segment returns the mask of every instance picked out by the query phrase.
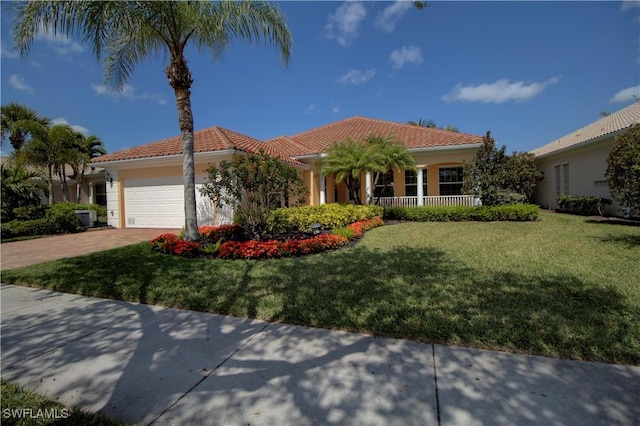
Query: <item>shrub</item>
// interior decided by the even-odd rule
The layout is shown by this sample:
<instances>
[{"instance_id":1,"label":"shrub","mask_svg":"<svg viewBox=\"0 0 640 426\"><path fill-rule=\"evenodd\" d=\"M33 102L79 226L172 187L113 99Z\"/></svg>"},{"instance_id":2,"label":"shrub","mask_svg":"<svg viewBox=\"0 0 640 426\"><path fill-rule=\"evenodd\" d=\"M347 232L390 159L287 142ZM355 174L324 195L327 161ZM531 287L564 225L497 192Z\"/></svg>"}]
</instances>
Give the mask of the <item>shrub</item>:
<instances>
[{"instance_id":1,"label":"shrub","mask_svg":"<svg viewBox=\"0 0 640 426\"><path fill-rule=\"evenodd\" d=\"M565 195L557 198L556 201L560 211L573 214L589 216L594 215L603 215L605 206L611 205L612 201L609 199L603 197L587 196L571 196Z\"/></svg>"},{"instance_id":2,"label":"shrub","mask_svg":"<svg viewBox=\"0 0 640 426\"><path fill-rule=\"evenodd\" d=\"M213 242L224 239L240 238L243 234L243 228L238 225L221 225L219 226L201 226L199 229L199 233L203 239Z\"/></svg>"},{"instance_id":3,"label":"shrub","mask_svg":"<svg viewBox=\"0 0 640 426\"><path fill-rule=\"evenodd\" d=\"M322 252L324 251L338 248L347 244L348 240L344 236L327 234L321 234L307 239L293 239L282 242L275 240L271 240L261 241L251 240L243 242L231 241L224 242L220 247L218 253L218 257L225 259L258 259L277 258L285 256L296 256Z\"/></svg>"},{"instance_id":4,"label":"shrub","mask_svg":"<svg viewBox=\"0 0 640 426\"><path fill-rule=\"evenodd\" d=\"M380 217L376 217L371 219L367 219L350 224L348 228L352 230L355 238L360 238L363 233L375 227L383 225L383 221Z\"/></svg>"},{"instance_id":5,"label":"shrub","mask_svg":"<svg viewBox=\"0 0 640 426\"><path fill-rule=\"evenodd\" d=\"M13 209L14 219L21 221L25 221L45 218L47 210L47 206L40 206L31 205L27 206L19 207Z\"/></svg>"},{"instance_id":6,"label":"shrub","mask_svg":"<svg viewBox=\"0 0 640 426\"><path fill-rule=\"evenodd\" d=\"M181 256L195 256L198 252L200 245L196 242L190 242L180 238L176 234L170 233L165 233L151 240L150 243L152 250L159 251L168 254L173 254Z\"/></svg>"},{"instance_id":7,"label":"shrub","mask_svg":"<svg viewBox=\"0 0 640 426\"><path fill-rule=\"evenodd\" d=\"M72 233L82 231L83 229L82 223L75 213L76 207L79 205L72 203L60 203L51 205L46 213L46 217L49 222L50 229L48 233L56 234L63 233Z\"/></svg>"},{"instance_id":8,"label":"shrub","mask_svg":"<svg viewBox=\"0 0 640 426\"><path fill-rule=\"evenodd\" d=\"M8 239L26 236L43 235L50 234L50 224L49 220L45 218L40 218L42 219L27 220L22 221L16 220L2 224L0 231L3 239Z\"/></svg>"},{"instance_id":9,"label":"shrub","mask_svg":"<svg viewBox=\"0 0 640 426\"><path fill-rule=\"evenodd\" d=\"M353 238L354 238L355 232L354 230L349 227L338 227L332 229L332 234L337 235L343 236L349 240Z\"/></svg>"},{"instance_id":10,"label":"shrub","mask_svg":"<svg viewBox=\"0 0 640 426\"><path fill-rule=\"evenodd\" d=\"M447 207L442 206L434 207L401 207L385 208L384 213L384 218L392 220L404 220L424 222L429 221L441 222L456 221L532 221L537 219L539 214L539 206L530 204L514 204L512 205L472 207L459 206Z\"/></svg>"},{"instance_id":11,"label":"shrub","mask_svg":"<svg viewBox=\"0 0 640 426\"><path fill-rule=\"evenodd\" d=\"M311 206L284 208L277 209L271 212L268 222L271 233L282 233L296 231L311 232L315 223L319 224L322 229L332 229L338 227L344 227L352 223L382 215L384 209L379 206L367 206L347 204L332 203L316 206Z\"/></svg>"}]
</instances>

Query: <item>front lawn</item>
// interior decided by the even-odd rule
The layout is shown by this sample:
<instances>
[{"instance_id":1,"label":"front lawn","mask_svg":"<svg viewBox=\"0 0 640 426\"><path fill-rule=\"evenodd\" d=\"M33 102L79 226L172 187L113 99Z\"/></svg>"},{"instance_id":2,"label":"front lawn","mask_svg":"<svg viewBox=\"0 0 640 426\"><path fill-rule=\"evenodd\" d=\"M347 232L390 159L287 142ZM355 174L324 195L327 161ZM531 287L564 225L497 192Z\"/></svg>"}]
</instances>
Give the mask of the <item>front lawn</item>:
<instances>
[{"instance_id":1,"label":"front lawn","mask_svg":"<svg viewBox=\"0 0 640 426\"><path fill-rule=\"evenodd\" d=\"M259 261L191 259L151 252L148 243L2 272L2 282L36 286L61 291L312 326L357 331L430 342L568 358L640 365L640 227L596 223L589 218L542 212L540 222L403 223L372 229L356 246L305 257Z\"/></svg>"}]
</instances>

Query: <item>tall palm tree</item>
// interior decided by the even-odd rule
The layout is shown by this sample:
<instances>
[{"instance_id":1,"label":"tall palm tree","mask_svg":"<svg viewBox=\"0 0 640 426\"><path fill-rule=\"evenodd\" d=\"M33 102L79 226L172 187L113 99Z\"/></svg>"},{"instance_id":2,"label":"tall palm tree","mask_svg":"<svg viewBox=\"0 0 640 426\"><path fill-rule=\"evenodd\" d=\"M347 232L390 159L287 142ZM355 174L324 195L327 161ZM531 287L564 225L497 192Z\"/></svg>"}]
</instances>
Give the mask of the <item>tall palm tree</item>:
<instances>
[{"instance_id":1,"label":"tall palm tree","mask_svg":"<svg viewBox=\"0 0 640 426\"><path fill-rule=\"evenodd\" d=\"M4 141L7 136L15 152L20 151L26 140L26 135L24 129L17 128L16 123L27 120L33 121L45 125L49 125L49 119L39 116L37 112L25 106L12 101L11 103L1 106L1 122L0 126L1 130L1 140Z\"/></svg>"},{"instance_id":2,"label":"tall palm tree","mask_svg":"<svg viewBox=\"0 0 640 426\"><path fill-rule=\"evenodd\" d=\"M372 151L371 157L375 159L382 171L375 174L374 187L378 184L380 177L386 173L395 170L409 170L416 171L416 164L412 154L408 151L404 145L391 136L385 136L374 135L363 138L364 142L368 145L368 149ZM389 186L389 183L385 181L383 187L375 201L375 204L379 204L380 198Z\"/></svg>"},{"instance_id":3,"label":"tall palm tree","mask_svg":"<svg viewBox=\"0 0 640 426\"><path fill-rule=\"evenodd\" d=\"M93 158L106 154L103 142L98 137L93 135L86 137L79 133L76 135L78 144L78 155L75 162L71 163L76 179L76 202L80 204L82 191L81 190L84 179L85 171Z\"/></svg>"},{"instance_id":4,"label":"tall palm tree","mask_svg":"<svg viewBox=\"0 0 640 426\"><path fill-rule=\"evenodd\" d=\"M375 152L370 149L364 142L355 140L348 138L335 144L328 150L327 155L323 160L320 167L320 171L323 176L334 175L336 183L345 182L351 198L358 204L363 204L360 195L362 173L371 172L383 172L384 169L377 160Z\"/></svg>"},{"instance_id":5,"label":"tall palm tree","mask_svg":"<svg viewBox=\"0 0 640 426\"><path fill-rule=\"evenodd\" d=\"M36 122L27 120L17 123L18 127L31 134L31 138L24 147L21 154L25 162L31 164L45 168L47 177L49 198L47 203L51 205L55 202L53 186L54 174L56 174L60 177L63 187L63 193L66 201L68 201L68 189L64 190L66 183L66 178L65 165L73 162L76 155L76 138L75 133L69 125L64 124L60 124L52 126L45 126Z\"/></svg>"},{"instance_id":6,"label":"tall palm tree","mask_svg":"<svg viewBox=\"0 0 640 426\"><path fill-rule=\"evenodd\" d=\"M104 58L105 83L111 88L122 88L138 63L148 56L163 53L169 57L169 63L165 70L170 86L174 89L178 113L178 122L182 137L185 216L185 239L198 240L195 192L193 121L190 92L193 81L184 53L189 42L200 50L211 49L216 56L222 53L228 44L236 37L258 42L264 39L279 48L283 65L288 63L292 41L284 16L275 4L255 1L245 1L238 3L227 1L216 2L194 1L130 1L122 2L100 1L59 1L50 0L19 3L13 39L21 55L26 55L35 37L45 28L68 35L77 34L90 43L97 60Z\"/></svg>"}]
</instances>

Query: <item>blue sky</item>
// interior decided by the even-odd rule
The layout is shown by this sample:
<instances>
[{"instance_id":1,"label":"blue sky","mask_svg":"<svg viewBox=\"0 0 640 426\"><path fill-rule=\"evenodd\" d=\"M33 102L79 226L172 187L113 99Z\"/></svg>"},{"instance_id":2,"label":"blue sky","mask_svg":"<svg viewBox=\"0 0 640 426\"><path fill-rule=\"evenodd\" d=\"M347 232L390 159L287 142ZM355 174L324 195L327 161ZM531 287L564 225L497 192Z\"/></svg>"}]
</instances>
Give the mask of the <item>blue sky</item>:
<instances>
[{"instance_id":1,"label":"blue sky","mask_svg":"<svg viewBox=\"0 0 640 426\"><path fill-rule=\"evenodd\" d=\"M276 48L262 45L251 46L241 39L231 44L222 59L214 61L212 54L190 50L186 53L193 76L192 103L196 130L217 125L264 140L280 135L290 135L355 115L404 122L421 118L433 120L439 126L450 124L467 133L482 135L489 129L499 145L507 145L508 151L534 149L598 119L601 111L614 112L630 104L640 93L640 1L578 2L483 2L436 1L420 12L408 2L279 2L286 16L295 43L288 68L282 68ZM109 153L179 134L174 96L164 73L166 57L149 58L137 67L122 93L112 93L104 87L102 67L79 40L43 33L23 60L12 50L12 15L3 1L1 21L1 103L19 102L58 122L66 122L103 140Z\"/></svg>"}]
</instances>

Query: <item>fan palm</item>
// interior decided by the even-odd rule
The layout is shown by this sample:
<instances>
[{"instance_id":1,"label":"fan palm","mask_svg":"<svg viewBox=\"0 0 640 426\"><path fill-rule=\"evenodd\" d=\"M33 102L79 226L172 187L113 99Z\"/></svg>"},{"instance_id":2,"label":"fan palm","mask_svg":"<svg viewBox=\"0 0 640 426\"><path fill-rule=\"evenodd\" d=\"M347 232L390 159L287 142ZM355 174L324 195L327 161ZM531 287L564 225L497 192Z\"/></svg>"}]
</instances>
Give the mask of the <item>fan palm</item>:
<instances>
[{"instance_id":1,"label":"fan palm","mask_svg":"<svg viewBox=\"0 0 640 426\"><path fill-rule=\"evenodd\" d=\"M377 154L361 141L356 141L348 138L333 145L329 150L326 157L322 161L320 169L322 176L334 175L336 183L345 182L351 198L358 204L363 204L360 195L362 173L371 172L383 172L384 170L377 158Z\"/></svg>"},{"instance_id":2,"label":"fan palm","mask_svg":"<svg viewBox=\"0 0 640 426\"><path fill-rule=\"evenodd\" d=\"M111 88L122 88L138 63L148 56L163 53L170 58L165 71L170 85L174 90L178 113L178 122L182 137L185 216L185 239L190 240L198 239L195 190L193 119L190 94L193 79L185 58L185 51L189 43L201 50L210 49L217 55L221 54L229 43L236 37L259 42L262 38L279 48L283 64L288 64L292 42L285 18L278 7L272 3L252 1L235 2L175 1L134 1L119 2L85 1L32 1L18 4L14 39L17 49L23 56L27 54L34 39L45 28L68 35L77 34L90 43L97 60L104 58L105 83Z\"/></svg>"},{"instance_id":3,"label":"fan palm","mask_svg":"<svg viewBox=\"0 0 640 426\"><path fill-rule=\"evenodd\" d=\"M0 126L1 130L1 139L4 140L8 137L10 143L15 151L20 151L26 140L26 135L24 129L19 128L15 125L19 122L27 120L36 122L44 125L48 125L49 121L47 118L40 117L37 112L23 105L13 102L1 107L1 122Z\"/></svg>"}]
</instances>

